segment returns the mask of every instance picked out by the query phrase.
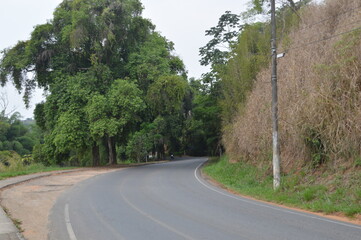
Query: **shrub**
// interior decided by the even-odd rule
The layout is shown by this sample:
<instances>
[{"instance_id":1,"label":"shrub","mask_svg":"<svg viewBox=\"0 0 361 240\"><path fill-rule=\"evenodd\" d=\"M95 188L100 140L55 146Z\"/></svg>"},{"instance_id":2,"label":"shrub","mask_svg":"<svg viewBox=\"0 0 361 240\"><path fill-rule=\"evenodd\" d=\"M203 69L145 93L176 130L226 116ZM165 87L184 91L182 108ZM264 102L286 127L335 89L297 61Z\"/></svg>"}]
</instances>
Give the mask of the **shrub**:
<instances>
[{"instance_id":1,"label":"shrub","mask_svg":"<svg viewBox=\"0 0 361 240\"><path fill-rule=\"evenodd\" d=\"M49 165L48 156L45 149L44 144L38 144L33 147L33 150L32 155L34 163L41 163L45 165Z\"/></svg>"}]
</instances>

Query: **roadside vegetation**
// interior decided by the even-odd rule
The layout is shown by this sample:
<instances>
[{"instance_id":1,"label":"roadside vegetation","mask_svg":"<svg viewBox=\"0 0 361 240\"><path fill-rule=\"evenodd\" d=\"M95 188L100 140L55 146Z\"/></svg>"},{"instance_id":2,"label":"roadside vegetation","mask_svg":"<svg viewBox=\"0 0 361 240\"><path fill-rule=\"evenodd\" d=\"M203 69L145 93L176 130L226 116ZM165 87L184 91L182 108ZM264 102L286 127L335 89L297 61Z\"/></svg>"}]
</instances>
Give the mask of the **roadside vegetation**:
<instances>
[{"instance_id":1,"label":"roadside vegetation","mask_svg":"<svg viewBox=\"0 0 361 240\"><path fill-rule=\"evenodd\" d=\"M213 158L203 169L204 173L220 183L225 187L242 195L247 196L266 201L316 212L320 212L328 214L337 214L341 213L348 217L356 217L361 211L361 192L359 184L361 180L361 172L355 172L347 177L348 179L340 174L336 176L325 169L321 169L322 173L316 173L310 176L310 169L306 168L297 173L290 173L282 176L282 184L280 188L276 193L273 189L273 179L271 169L262 167L257 167L249 163L241 161L232 163L231 164L226 156L221 158Z\"/></svg>"},{"instance_id":2,"label":"roadside vegetation","mask_svg":"<svg viewBox=\"0 0 361 240\"><path fill-rule=\"evenodd\" d=\"M156 26L148 19L142 17L143 6L139 0L89 0L69 1L65 0L55 9L52 20L34 27L29 40L19 41L16 45L2 51L2 57L0 61L0 84L12 83L23 95L26 105L36 85L48 91L45 101L36 105L34 114L37 126L41 133L41 139L34 142L22 153L18 143L21 139L11 139L11 148L9 141L5 142L8 150L12 150L22 155L32 152L32 157L35 163L41 163L46 166L52 165L71 166L92 166L111 165L129 161L134 162L144 162L150 159L162 160L172 155L213 155L220 149L220 123L218 115L219 109L213 96L200 80L188 79L186 68L181 60L175 53L174 44L155 30Z\"/></svg>"},{"instance_id":3,"label":"roadside vegetation","mask_svg":"<svg viewBox=\"0 0 361 240\"><path fill-rule=\"evenodd\" d=\"M203 170L224 185L241 193L265 200L327 213L342 213L348 216L359 217L361 213L361 170L360 166L361 146L361 118L360 61L361 57L360 2L353 0L327 0L320 4L313 4L308 1L297 1L295 5L291 4L278 5L277 15L279 52L286 52L285 57L278 59L279 113L281 154L282 186L276 193L272 189L272 168L271 73L269 61L269 22L245 24L242 28L236 42L232 43L224 65L213 62L212 69L221 87L222 97L218 100L222 114L223 145L228 157L212 163ZM255 1L256 5L248 13L247 17L268 7L261 1Z\"/></svg>"},{"instance_id":4,"label":"roadside vegetation","mask_svg":"<svg viewBox=\"0 0 361 240\"><path fill-rule=\"evenodd\" d=\"M34 162L30 154L22 157L19 154L12 150L7 150L5 151L0 151L0 180L21 175L25 175L34 173L54 171L59 170L63 170L72 169L73 167L48 166L41 163Z\"/></svg>"}]
</instances>

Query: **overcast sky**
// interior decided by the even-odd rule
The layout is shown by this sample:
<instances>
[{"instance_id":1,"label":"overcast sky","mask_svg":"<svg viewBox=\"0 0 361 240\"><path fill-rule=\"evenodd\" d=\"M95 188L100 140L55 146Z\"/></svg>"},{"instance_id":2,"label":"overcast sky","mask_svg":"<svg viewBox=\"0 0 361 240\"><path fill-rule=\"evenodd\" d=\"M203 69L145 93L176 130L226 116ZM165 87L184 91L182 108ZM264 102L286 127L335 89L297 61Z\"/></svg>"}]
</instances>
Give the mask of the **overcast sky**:
<instances>
[{"instance_id":1,"label":"overcast sky","mask_svg":"<svg viewBox=\"0 0 361 240\"><path fill-rule=\"evenodd\" d=\"M182 58L189 73L189 77L199 77L208 70L200 65L198 53L199 48L205 45L209 39L204 36L206 30L216 25L220 16L226 11L229 10L236 14L246 10L248 0L145 0L141 0L145 8L143 16L151 20L156 26L156 30L162 33L163 36L175 43L176 54ZM0 0L0 28L1 32L0 49L2 49L13 46L20 40L28 40L35 25L46 23L46 21L52 19L52 14L54 10L63 0ZM10 103L8 109L15 109L22 114L23 118L33 117L33 110L36 104L42 100L42 92L38 91L34 93L31 101L31 108L26 110L23 103L22 98L9 83L5 88L1 88L0 92L6 94Z\"/></svg>"}]
</instances>

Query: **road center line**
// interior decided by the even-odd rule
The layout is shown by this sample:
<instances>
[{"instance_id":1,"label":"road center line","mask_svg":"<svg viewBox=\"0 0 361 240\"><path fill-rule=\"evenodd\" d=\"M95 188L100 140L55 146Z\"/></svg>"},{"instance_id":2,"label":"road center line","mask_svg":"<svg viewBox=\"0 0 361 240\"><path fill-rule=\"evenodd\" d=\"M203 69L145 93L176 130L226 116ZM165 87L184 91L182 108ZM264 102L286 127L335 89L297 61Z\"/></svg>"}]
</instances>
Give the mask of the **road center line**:
<instances>
[{"instance_id":1,"label":"road center line","mask_svg":"<svg viewBox=\"0 0 361 240\"><path fill-rule=\"evenodd\" d=\"M130 201L121 193L121 196L125 202L127 204L136 211L142 215L146 217L152 221L167 229L172 232L184 238L184 239L193 240L194 238L189 236L186 234L182 232L181 232L165 223L155 218L149 214L145 212L136 206ZM123 182L122 186L124 184Z\"/></svg>"},{"instance_id":2,"label":"road center line","mask_svg":"<svg viewBox=\"0 0 361 240\"><path fill-rule=\"evenodd\" d=\"M69 204L66 204L65 207L65 222L68 233L70 240L77 240L77 239L74 232L70 221L69 212Z\"/></svg>"},{"instance_id":3,"label":"road center line","mask_svg":"<svg viewBox=\"0 0 361 240\"><path fill-rule=\"evenodd\" d=\"M263 207L291 214L309 218L340 225L344 226L361 230L361 226L353 225L347 223L335 221L326 218L316 217L318 216L307 215L302 213L289 210L280 208L274 207L270 205L263 204L259 202L241 198L234 195L228 194L206 184L199 178L198 174L200 167L204 164L202 161L202 163L198 165L194 172L194 175L198 182L210 190L218 193L224 196L240 201L257 206Z\"/></svg>"}]
</instances>

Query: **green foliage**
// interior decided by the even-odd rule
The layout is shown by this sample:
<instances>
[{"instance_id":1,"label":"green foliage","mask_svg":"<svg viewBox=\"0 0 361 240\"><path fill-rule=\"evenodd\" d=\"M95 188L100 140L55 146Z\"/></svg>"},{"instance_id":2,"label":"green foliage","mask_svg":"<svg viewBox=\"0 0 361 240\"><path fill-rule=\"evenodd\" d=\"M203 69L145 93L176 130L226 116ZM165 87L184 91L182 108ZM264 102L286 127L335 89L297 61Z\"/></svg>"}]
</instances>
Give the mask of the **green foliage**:
<instances>
[{"instance_id":1,"label":"green foliage","mask_svg":"<svg viewBox=\"0 0 361 240\"><path fill-rule=\"evenodd\" d=\"M200 61L201 65L205 65L206 66L211 64L213 66L221 64L225 64L228 59L229 55L229 49L221 50L222 45L230 45L234 44L236 39L243 27L239 22L240 20L239 16L230 12L231 11L226 11L219 19L218 25L206 31L206 36L211 36L212 38L204 47L200 48L200 56L202 57Z\"/></svg>"},{"instance_id":2,"label":"green foliage","mask_svg":"<svg viewBox=\"0 0 361 240\"><path fill-rule=\"evenodd\" d=\"M321 198L323 194L324 195L327 190L328 189L323 186L310 186L302 192L302 200L309 202L315 199Z\"/></svg>"},{"instance_id":3,"label":"green foliage","mask_svg":"<svg viewBox=\"0 0 361 240\"><path fill-rule=\"evenodd\" d=\"M270 37L268 25L263 23L257 23L250 25L246 25L239 37L239 41L232 52L231 57L223 71L220 74L222 90L222 99L219 101L222 109L222 120L227 124L231 122L236 114L244 104L248 93L252 88L257 75L260 70L268 65L269 61L269 41Z\"/></svg>"},{"instance_id":4,"label":"green foliage","mask_svg":"<svg viewBox=\"0 0 361 240\"><path fill-rule=\"evenodd\" d=\"M361 157L359 156L355 158L357 159L354 160L354 166L357 167L361 167Z\"/></svg>"},{"instance_id":5,"label":"green foliage","mask_svg":"<svg viewBox=\"0 0 361 240\"><path fill-rule=\"evenodd\" d=\"M172 56L170 52L174 50L173 47L173 43L167 41L165 37L160 36L159 33L154 32L150 35L148 40L140 47L139 51L135 52L130 55L128 64L127 65L127 69L129 72L129 77L136 80L140 88L145 92L148 90L150 84L154 83L157 79L164 75L170 75L174 74L185 75L185 68L183 63L177 56Z\"/></svg>"},{"instance_id":6,"label":"green foliage","mask_svg":"<svg viewBox=\"0 0 361 240\"><path fill-rule=\"evenodd\" d=\"M182 78L182 77L174 75L168 76L163 76L156 80L149 88L147 96L147 101L150 105L151 108L156 115L170 115L179 113L182 108L183 100L185 96L187 87L187 81Z\"/></svg>"},{"instance_id":7,"label":"green foliage","mask_svg":"<svg viewBox=\"0 0 361 240\"><path fill-rule=\"evenodd\" d=\"M142 93L134 83L119 79L114 82L107 96L97 95L93 95L90 100L86 110L90 123L90 131L92 136L96 139L105 136L114 136L119 133L123 132L125 127L137 120L137 114L144 109L144 104L141 97Z\"/></svg>"},{"instance_id":8,"label":"green foliage","mask_svg":"<svg viewBox=\"0 0 361 240\"><path fill-rule=\"evenodd\" d=\"M4 166L9 166L13 163L17 164L15 163L21 162L21 156L14 151L10 151L6 150L7 151L0 151L0 163Z\"/></svg>"},{"instance_id":9,"label":"green foliage","mask_svg":"<svg viewBox=\"0 0 361 240\"><path fill-rule=\"evenodd\" d=\"M17 112L9 117L2 116L0 119L0 151L5 150L15 150L18 154L23 155L31 153L33 146L40 141L42 135L38 133L36 128L32 125L26 126L20 120Z\"/></svg>"},{"instance_id":10,"label":"green foliage","mask_svg":"<svg viewBox=\"0 0 361 240\"><path fill-rule=\"evenodd\" d=\"M18 43L15 47L5 50L3 57L0 62L0 77L2 85L12 79L19 90L25 88L25 99L27 103L31 92L36 83L40 86L47 88L53 83L56 75L60 74L73 74L90 68L92 64L91 58L94 54L101 64L108 65L118 77L124 77L125 71L124 67L131 52L137 49L147 38L154 27L149 21L140 17L142 6L138 0L116 0L111 2L103 0L94 0L88 1L83 0L79 1L63 1L54 12L54 19L49 23L36 26L29 41ZM31 78L24 78L28 72L34 72Z\"/></svg>"},{"instance_id":11,"label":"green foliage","mask_svg":"<svg viewBox=\"0 0 361 240\"><path fill-rule=\"evenodd\" d=\"M259 168L241 161L237 163L230 163L227 157L223 157L217 161L213 160L202 169L205 173L228 188L242 194L264 200L279 203L293 207L297 207L314 211L328 213L341 212L351 217L361 213L360 202L360 188L358 184L351 187L346 187L335 182L331 182L326 185L321 185L313 183L307 179L311 173L306 169L307 175L302 178L299 173L295 173L283 176L282 187L276 192L272 190L272 179L271 172L266 169ZM354 176L355 182L360 181L360 176ZM334 185L336 183L336 191Z\"/></svg>"},{"instance_id":12,"label":"green foliage","mask_svg":"<svg viewBox=\"0 0 361 240\"><path fill-rule=\"evenodd\" d=\"M320 134L313 130L308 130L305 139L306 144L310 152L312 161L312 166L314 167L318 167L322 164L326 162L328 158L328 155L326 151L325 145L322 141L322 138Z\"/></svg>"},{"instance_id":13,"label":"green foliage","mask_svg":"<svg viewBox=\"0 0 361 240\"><path fill-rule=\"evenodd\" d=\"M80 149L88 144L89 140L88 130L87 125L84 124L85 112L67 111L69 112L62 113L58 119L55 129L53 134L55 134L54 143L57 148L57 151L62 152L66 152L74 148L76 149Z\"/></svg>"},{"instance_id":14,"label":"green foliage","mask_svg":"<svg viewBox=\"0 0 361 240\"><path fill-rule=\"evenodd\" d=\"M184 130L185 128L184 139L185 151L190 155L204 156L205 155L215 155L219 152L220 148L221 126L220 112L221 110L217 102L217 97L213 94L201 91L202 86L198 86L193 88L193 90L195 95L192 104L192 117L188 119L185 125Z\"/></svg>"},{"instance_id":15,"label":"green foliage","mask_svg":"<svg viewBox=\"0 0 361 240\"><path fill-rule=\"evenodd\" d=\"M150 134L143 130L142 131L136 132L133 135L128 142L126 150L127 155L129 160L135 160L138 162L147 160L148 154L152 149L153 145L153 143Z\"/></svg>"},{"instance_id":16,"label":"green foliage","mask_svg":"<svg viewBox=\"0 0 361 240\"><path fill-rule=\"evenodd\" d=\"M32 90L36 84L48 90L48 95L43 103L37 105L34 113L37 124L44 133L44 138L32 143L29 138L0 140L2 150L5 146L20 149L19 143L25 146L35 145L33 153L35 161L48 165L57 164L90 164L90 154L95 164L104 163L108 157L110 163L115 163L116 149L123 149L124 154L127 145L129 155L151 151L162 159L168 151L180 151L184 149L186 133L182 130L187 118L191 114L193 95L188 85L185 67L181 59L171 53L174 49L173 43L154 31L155 27L149 20L142 18L142 6L139 0L79 0L75 1L64 1L55 9L52 21L35 27L28 41L20 42L13 48L6 50L0 62L0 74L2 85L12 79L19 90L25 88L25 98L29 97ZM1 124L0 131L9 131L13 135L23 129ZM26 78L22 78L29 72L35 73ZM11 141L18 141L15 145Z\"/></svg>"}]
</instances>

